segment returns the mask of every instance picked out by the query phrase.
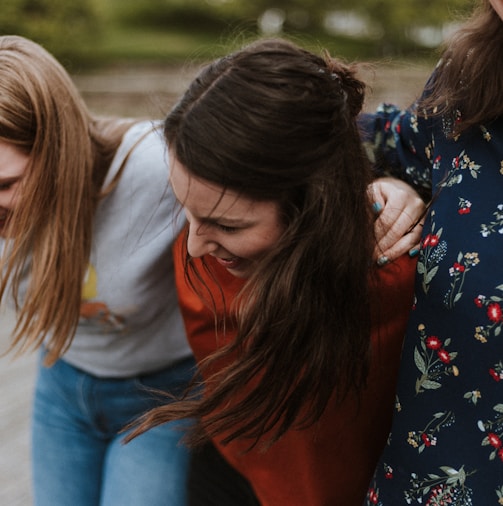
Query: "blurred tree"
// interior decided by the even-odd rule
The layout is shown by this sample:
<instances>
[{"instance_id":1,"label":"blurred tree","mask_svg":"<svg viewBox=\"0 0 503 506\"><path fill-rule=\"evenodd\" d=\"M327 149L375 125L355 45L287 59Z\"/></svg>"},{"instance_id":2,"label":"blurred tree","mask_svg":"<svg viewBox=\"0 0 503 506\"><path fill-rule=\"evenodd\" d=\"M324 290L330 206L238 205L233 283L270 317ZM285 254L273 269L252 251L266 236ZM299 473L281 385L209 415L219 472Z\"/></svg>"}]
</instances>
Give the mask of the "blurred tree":
<instances>
[{"instance_id":1,"label":"blurred tree","mask_svg":"<svg viewBox=\"0 0 503 506\"><path fill-rule=\"evenodd\" d=\"M58 57L67 56L71 59L94 58L97 53L111 47L131 46L133 30L135 37L149 35L155 49L154 37L173 32L194 39L205 33L219 45L228 43L230 39L252 36L261 31L266 34L281 33L320 40L324 46L336 40L338 47L365 58L387 55L409 55L422 45L434 46L445 23L472 8L474 0L195 0L1 0L0 19L0 34L15 33L29 37L41 43ZM328 31L327 27L340 28L346 22L348 26L344 32ZM370 27L370 31L359 30L358 26Z\"/></svg>"},{"instance_id":2,"label":"blurred tree","mask_svg":"<svg viewBox=\"0 0 503 506\"><path fill-rule=\"evenodd\" d=\"M396 54L404 50L409 50L421 42L430 46L434 46L442 34L442 28L449 22L455 21L460 14L464 15L472 9L474 0L255 0L251 2L244 0L213 0L213 3L218 3L222 9L232 9L235 13L248 18L260 19L263 13L269 11L283 17L282 27L285 32L296 31L321 32L327 25L327 16L350 16L356 17L369 25L369 36L374 37L376 52L383 54ZM432 40L428 43L428 33Z\"/></svg>"},{"instance_id":3,"label":"blurred tree","mask_svg":"<svg viewBox=\"0 0 503 506\"><path fill-rule=\"evenodd\" d=\"M419 42L420 35L423 34L422 40L425 45L435 46L438 42L437 37L445 35L445 30L448 25L458 20L460 16L464 16L473 9L474 0L358 0L337 0L332 3L333 8L353 11L369 21L373 25L375 32L380 35L378 42L383 54L397 54L403 48L411 45L414 41ZM428 44L428 33L431 39ZM434 29L438 30L436 35Z\"/></svg>"},{"instance_id":4,"label":"blurred tree","mask_svg":"<svg viewBox=\"0 0 503 506\"><path fill-rule=\"evenodd\" d=\"M219 9L211 3L204 0L143 0L139 2L135 0L113 0L112 16L115 21L130 26L141 27L150 27L155 29L172 30L185 29L189 31L203 30L210 33L220 31L226 27L228 23L232 21L232 15L228 12Z\"/></svg>"},{"instance_id":5,"label":"blurred tree","mask_svg":"<svg viewBox=\"0 0 503 506\"><path fill-rule=\"evenodd\" d=\"M0 34L18 34L34 40L45 46L50 51L58 57L64 56L74 47L98 36L100 25L100 20L93 0L80 0L76 2L70 2L66 0L2 0L2 7L0 11Z\"/></svg>"}]
</instances>

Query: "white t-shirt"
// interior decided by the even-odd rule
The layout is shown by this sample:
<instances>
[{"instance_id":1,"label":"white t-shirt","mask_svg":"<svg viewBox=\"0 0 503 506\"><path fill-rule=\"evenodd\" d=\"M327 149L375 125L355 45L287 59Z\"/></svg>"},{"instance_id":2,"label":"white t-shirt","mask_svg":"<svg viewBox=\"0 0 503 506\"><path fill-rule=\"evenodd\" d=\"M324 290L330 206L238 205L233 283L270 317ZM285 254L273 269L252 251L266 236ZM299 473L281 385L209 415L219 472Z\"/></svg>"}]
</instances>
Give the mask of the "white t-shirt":
<instances>
[{"instance_id":1,"label":"white t-shirt","mask_svg":"<svg viewBox=\"0 0 503 506\"><path fill-rule=\"evenodd\" d=\"M128 130L116 154L104 184L105 188L117 173L125 157L129 156L118 183L113 192L101 201L96 213L90 262L84 284L81 317L74 340L62 359L81 369L100 377L126 377L160 370L192 354L186 339L182 317L178 306L171 249L173 242L183 225L184 218L178 211L175 198L168 183L169 172L167 151L160 123L142 122Z\"/></svg>"}]
</instances>

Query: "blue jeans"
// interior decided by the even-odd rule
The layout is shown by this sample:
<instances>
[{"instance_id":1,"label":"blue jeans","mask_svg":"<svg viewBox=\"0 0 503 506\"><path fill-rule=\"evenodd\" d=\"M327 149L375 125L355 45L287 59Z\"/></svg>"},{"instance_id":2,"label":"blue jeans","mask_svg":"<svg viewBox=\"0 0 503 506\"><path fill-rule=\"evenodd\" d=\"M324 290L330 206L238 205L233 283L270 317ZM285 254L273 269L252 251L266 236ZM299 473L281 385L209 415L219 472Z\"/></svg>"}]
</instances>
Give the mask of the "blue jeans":
<instances>
[{"instance_id":1,"label":"blue jeans","mask_svg":"<svg viewBox=\"0 0 503 506\"><path fill-rule=\"evenodd\" d=\"M118 433L124 426L146 410L160 403L143 387L152 387L177 394L182 392L194 373L195 363L191 357L166 370L130 379L100 379L75 368L61 359L49 369L39 364L34 401L32 428L32 468L35 506L187 506L187 476L190 457L189 451L180 441L189 422L175 422L159 426L144 433L125 446L122 441L125 435Z\"/></svg>"}]
</instances>

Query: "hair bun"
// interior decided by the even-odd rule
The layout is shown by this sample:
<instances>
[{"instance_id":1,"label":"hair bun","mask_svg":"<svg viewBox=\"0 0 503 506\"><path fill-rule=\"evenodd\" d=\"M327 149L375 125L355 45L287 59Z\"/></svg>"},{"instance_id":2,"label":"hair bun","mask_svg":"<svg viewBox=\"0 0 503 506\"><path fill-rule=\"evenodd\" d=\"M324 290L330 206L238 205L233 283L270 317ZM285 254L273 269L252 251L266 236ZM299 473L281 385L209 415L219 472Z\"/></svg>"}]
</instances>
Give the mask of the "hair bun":
<instances>
[{"instance_id":1,"label":"hair bun","mask_svg":"<svg viewBox=\"0 0 503 506\"><path fill-rule=\"evenodd\" d=\"M345 65L333 59L327 54L325 54L325 58L327 66L326 72L329 74L335 85L340 86L341 93L344 94L351 116L356 116L360 113L363 106L365 95L365 85L363 82L356 78L356 69L354 65L353 66Z\"/></svg>"}]
</instances>

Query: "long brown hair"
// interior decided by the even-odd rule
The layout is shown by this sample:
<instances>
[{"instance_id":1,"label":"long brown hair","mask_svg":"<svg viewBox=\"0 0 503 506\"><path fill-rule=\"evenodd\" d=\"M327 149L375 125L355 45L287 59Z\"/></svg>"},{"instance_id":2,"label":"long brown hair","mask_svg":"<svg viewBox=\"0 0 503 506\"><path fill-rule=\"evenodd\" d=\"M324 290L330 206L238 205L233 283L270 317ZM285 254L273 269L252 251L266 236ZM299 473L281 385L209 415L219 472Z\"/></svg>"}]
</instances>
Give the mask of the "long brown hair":
<instances>
[{"instance_id":1,"label":"long brown hair","mask_svg":"<svg viewBox=\"0 0 503 506\"><path fill-rule=\"evenodd\" d=\"M442 57L437 68L426 98L420 105L429 114L434 113L445 116L453 121L452 133L456 135L473 126L497 118L503 114L503 99L502 95L503 85L503 22L487 0L480 0L470 18L447 40L443 50Z\"/></svg>"},{"instance_id":2,"label":"long brown hair","mask_svg":"<svg viewBox=\"0 0 503 506\"><path fill-rule=\"evenodd\" d=\"M64 68L40 45L19 36L2 36L0 40L0 138L29 154L30 160L22 179L20 203L13 212L5 248L1 260L0 301L8 291L12 290L18 314L17 324L14 330L12 347L19 346L20 350L37 347L45 340L48 351L47 362L52 363L69 345L78 323L83 279L90 253L93 218L101 186L111 161L129 122L93 118ZM20 299L20 283L25 277L29 280L26 290Z\"/></svg>"},{"instance_id":3,"label":"long brown hair","mask_svg":"<svg viewBox=\"0 0 503 506\"><path fill-rule=\"evenodd\" d=\"M284 40L262 40L206 66L165 120L165 134L170 150L190 174L252 199L279 202L287 230L278 242L261 262L246 283L236 302L238 328L235 341L212 356L209 365L224 357L233 357L231 365L213 376L206 377L207 390L201 400L183 401L160 407L144 416L132 437L149 428L174 418L197 418L201 423L192 438L193 443L225 432L225 442L241 436L257 440L267 432L274 441L292 426L305 426L320 417L336 386L340 400L352 389L361 387L366 376L370 337L368 282L372 248L372 220L366 191L370 178L368 162L362 150L355 119L363 104L364 86L355 76L353 67L325 55L318 56ZM187 259L187 276L196 285L198 277L191 269L194 263ZM251 387L243 394L244 385Z\"/></svg>"}]
</instances>

